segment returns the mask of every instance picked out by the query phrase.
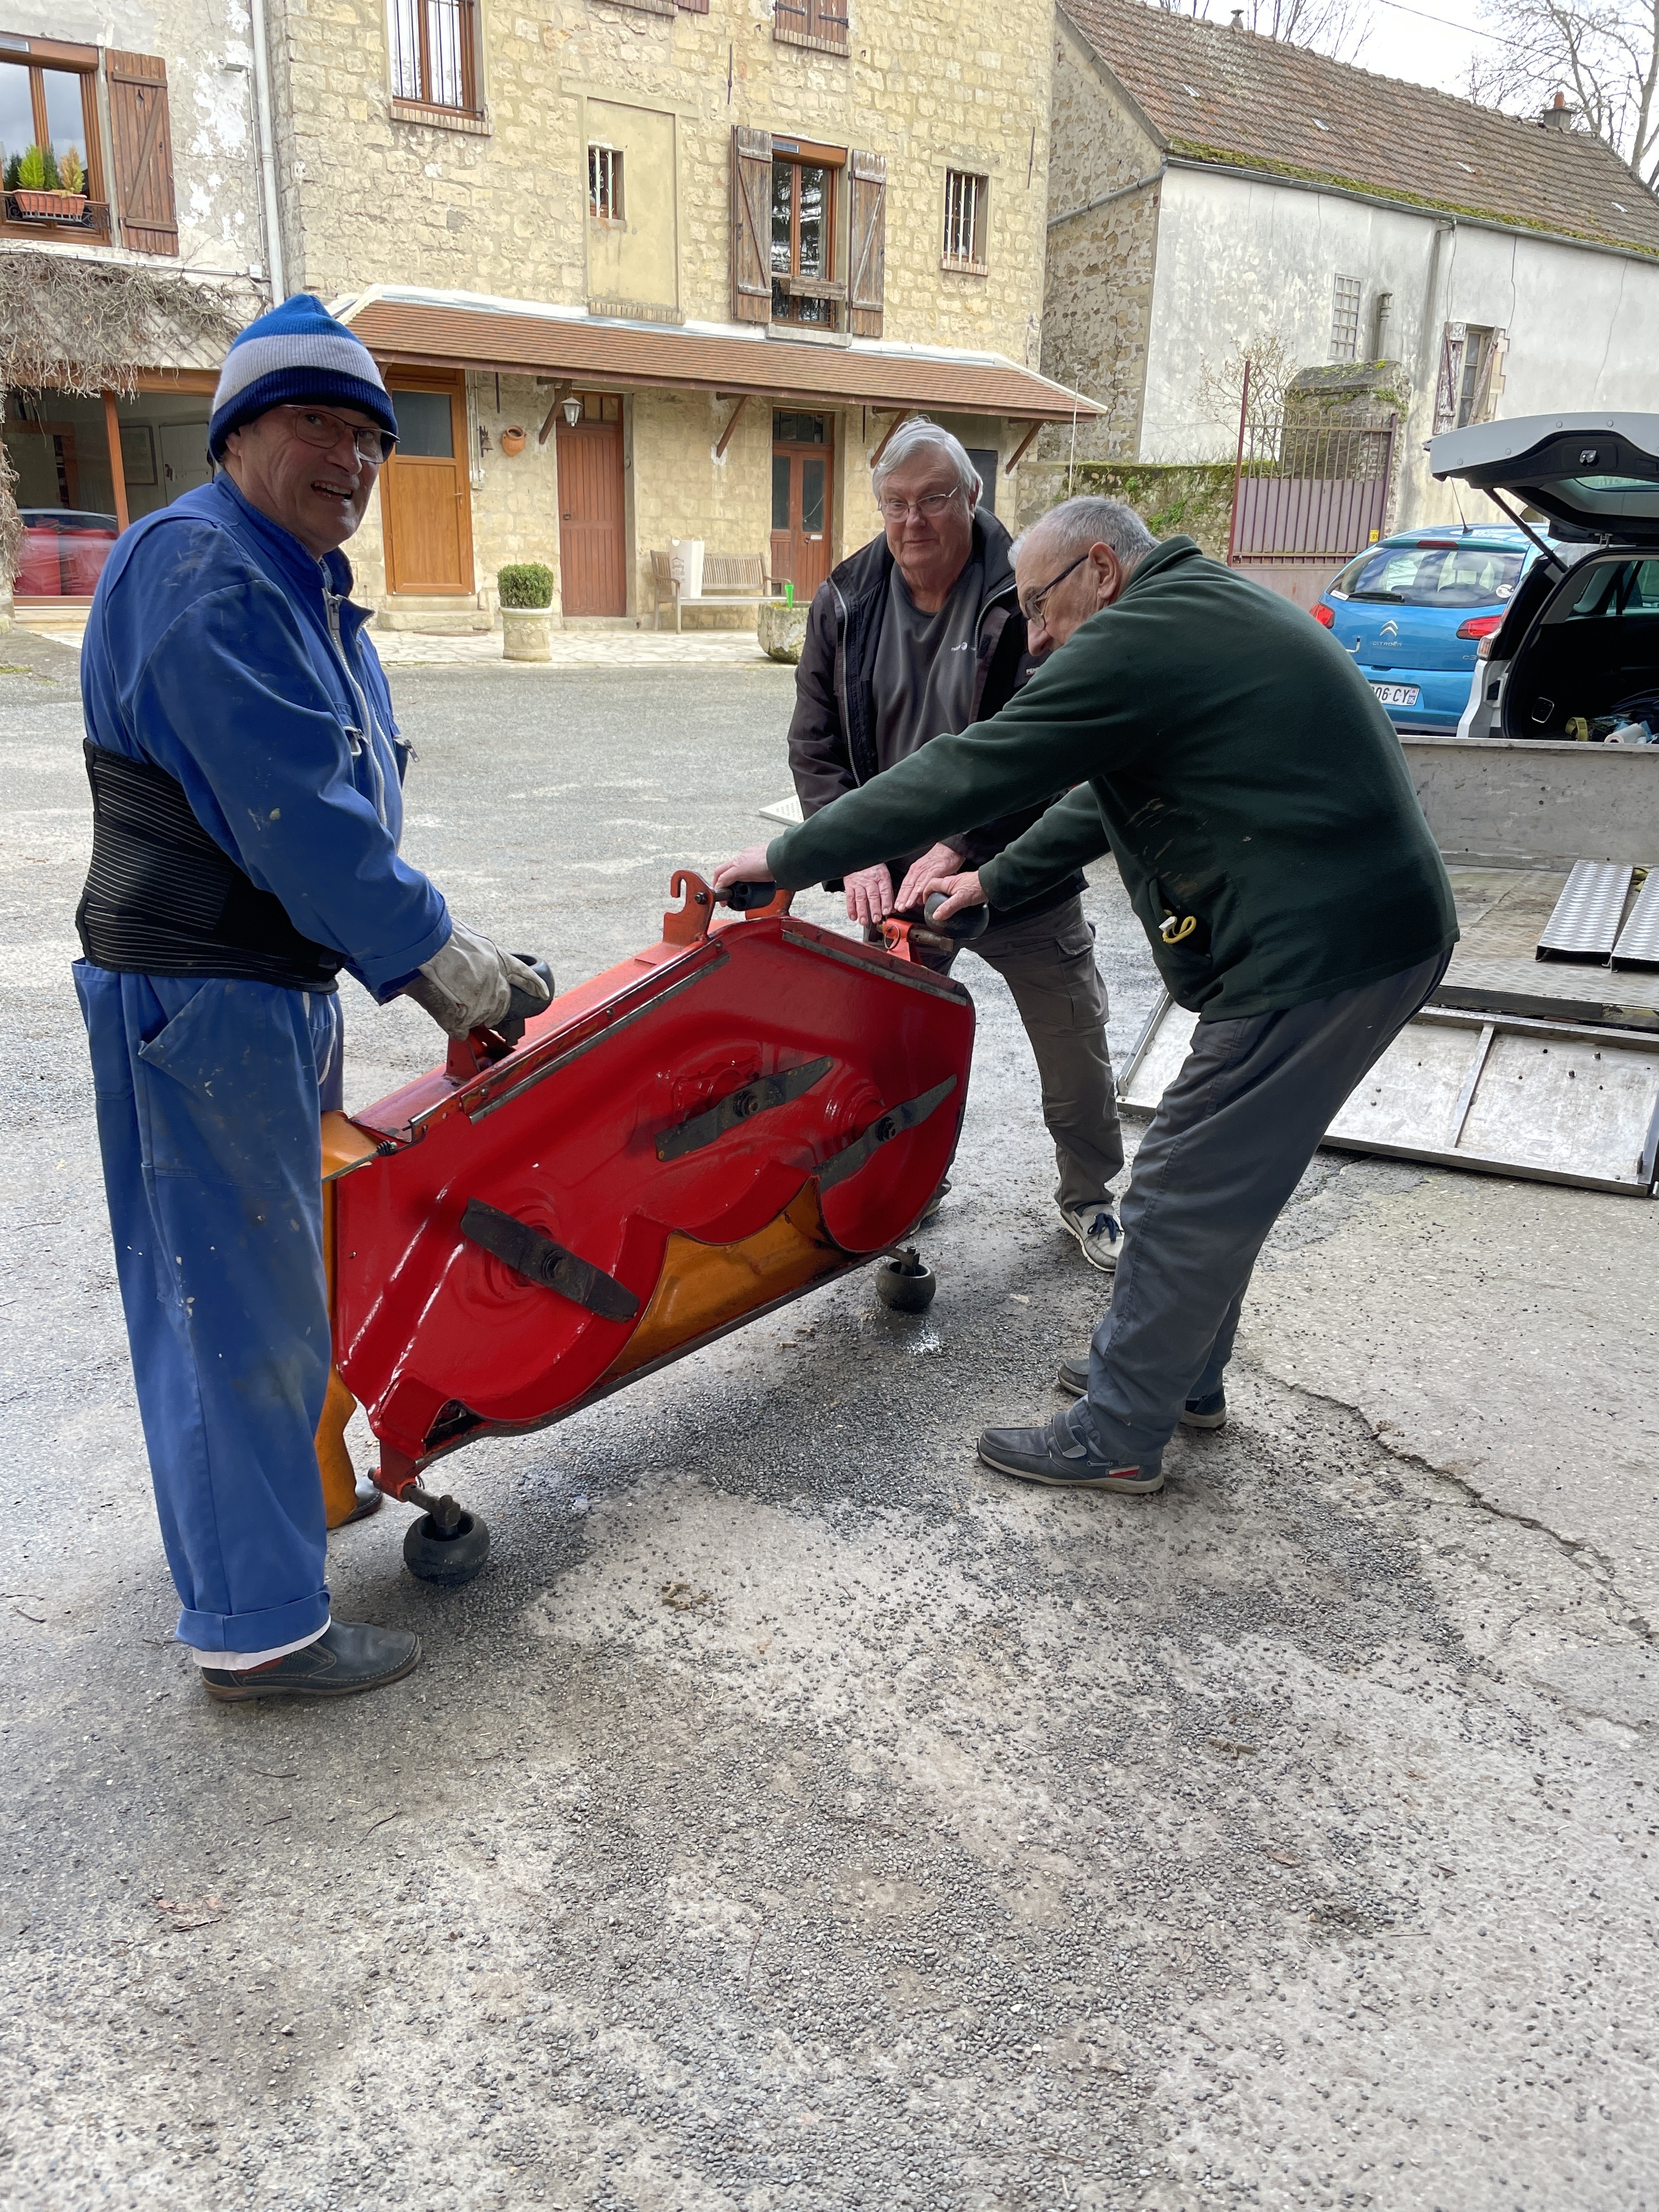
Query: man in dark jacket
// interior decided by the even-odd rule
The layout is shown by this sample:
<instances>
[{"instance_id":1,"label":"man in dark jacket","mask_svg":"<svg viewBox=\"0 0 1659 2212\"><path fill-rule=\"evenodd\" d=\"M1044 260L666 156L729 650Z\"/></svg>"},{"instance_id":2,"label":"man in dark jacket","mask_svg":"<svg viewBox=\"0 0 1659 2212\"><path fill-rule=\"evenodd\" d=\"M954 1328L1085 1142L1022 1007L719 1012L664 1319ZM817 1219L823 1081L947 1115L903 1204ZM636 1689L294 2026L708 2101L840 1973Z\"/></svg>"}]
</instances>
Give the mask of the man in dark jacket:
<instances>
[{"instance_id":1,"label":"man in dark jacket","mask_svg":"<svg viewBox=\"0 0 1659 2212\"><path fill-rule=\"evenodd\" d=\"M795 785L806 818L907 757L932 739L997 714L1035 668L1016 600L1008 535L994 515L979 512L981 483L960 441L924 417L914 417L891 435L872 475L885 531L837 568L813 599L797 682L797 703L787 740ZM1109 1189L1124 1160L1105 1030L1107 1004L1079 896L1085 879L1074 869L1021 901L993 904L988 929L971 945L1006 981L1036 1057L1045 1121L1055 1145L1060 1218L1092 1266L1115 1269L1122 1237ZM845 877L847 913L874 937L888 914L918 907L927 879L987 863L1042 815L1047 799L915 852L894 853Z\"/></svg>"},{"instance_id":2,"label":"man in dark jacket","mask_svg":"<svg viewBox=\"0 0 1659 2212\"><path fill-rule=\"evenodd\" d=\"M1138 516L1114 501L1080 497L1036 524L1015 551L1019 595L1033 646L1058 648L999 716L937 742L811 820L718 870L716 886L748 877L798 887L1066 787L1066 795L998 858L951 880L951 905L1021 900L1109 848L1169 993L1199 1017L1192 1048L1141 1144L1125 1204L1126 1254L1090 1357L1062 1361L1059 1381L1080 1401L1041 1426L988 1430L979 1453L998 1472L1054 1486L1150 1492L1163 1486L1162 1451L1178 1421L1214 1429L1226 1418L1223 1379L1256 1255L1330 1121L1348 1095L1440 981L1457 933L1449 884L1391 725L1351 659L1302 611L1209 559L1182 536L1155 545Z\"/></svg>"}]
</instances>

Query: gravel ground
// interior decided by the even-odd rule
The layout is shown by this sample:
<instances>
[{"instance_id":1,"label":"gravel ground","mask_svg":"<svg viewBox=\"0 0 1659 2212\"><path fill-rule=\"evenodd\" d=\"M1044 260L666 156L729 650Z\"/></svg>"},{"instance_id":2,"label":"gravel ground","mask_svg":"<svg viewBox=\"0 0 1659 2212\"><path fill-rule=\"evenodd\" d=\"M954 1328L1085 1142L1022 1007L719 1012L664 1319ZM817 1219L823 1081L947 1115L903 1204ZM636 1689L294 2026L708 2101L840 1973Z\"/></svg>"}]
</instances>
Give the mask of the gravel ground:
<instances>
[{"instance_id":1,"label":"gravel ground","mask_svg":"<svg viewBox=\"0 0 1659 2212\"><path fill-rule=\"evenodd\" d=\"M954 1192L926 1246L942 1286L927 1316L890 1317L854 1276L538 1437L485 1442L449 1464L495 1537L486 1574L447 1595L402 1572L397 1509L334 1540L330 1577L340 1614L416 1626L427 1662L405 1684L340 1709L211 1707L178 1646L131 1393L68 962L88 830L72 653L5 640L0 682L3 1078L11 1138L0 1376L14 1525L0 1617L6 1661L3 2197L18 2207L566 2207L566 2212L1365 2206L1396 2212L1634 2212L1659 2204L1653 2001L1659 1682L1646 1599L1653 1507L1651 1217L1634 1201L1321 1156L1265 1255L1230 1384L1231 1426L1172 1445L1166 1493L1144 1501L1031 1493L975 1468L979 1426L1051 1407L1054 1356L1085 1340L1103 1292L1056 1224L1028 1052L1000 981L968 961L981 1030ZM761 832L757 807L781 795L789 672L764 666L586 673L404 669L393 680L417 761L406 844L469 918L578 980L652 937L672 863L711 864ZM436 1057L425 1018L349 993L349 1103L365 1103ZM1151 1000L1151 964L1108 871L1090 894L1122 1051ZM1612 1453L1620 1513L1598 1503Z\"/></svg>"}]
</instances>

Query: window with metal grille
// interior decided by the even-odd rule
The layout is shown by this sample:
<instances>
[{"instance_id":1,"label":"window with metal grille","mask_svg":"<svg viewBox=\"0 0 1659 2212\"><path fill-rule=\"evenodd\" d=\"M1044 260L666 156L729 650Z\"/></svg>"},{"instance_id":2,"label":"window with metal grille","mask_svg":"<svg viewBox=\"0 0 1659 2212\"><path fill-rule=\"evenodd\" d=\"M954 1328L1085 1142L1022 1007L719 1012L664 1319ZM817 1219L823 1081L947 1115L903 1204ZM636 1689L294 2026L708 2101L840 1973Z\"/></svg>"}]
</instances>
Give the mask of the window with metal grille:
<instances>
[{"instance_id":1,"label":"window with metal grille","mask_svg":"<svg viewBox=\"0 0 1659 2212\"><path fill-rule=\"evenodd\" d=\"M82 233L109 238L109 206L106 204L100 150L95 75L96 49L58 49L58 53L87 57L72 68L30 65L27 38L6 33L7 42L24 50L18 57L0 53L0 170L3 171L3 200L0 202L0 228L69 228Z\"/></svg>"},{"instance_id":2,"label":"window with metal grille","mask_svg":"<svg viewBox=\"0 0 1659 2212\"><path fill-rule=\"evenodd\" d=\"M624 221L623 203L623 155L621 149L600 144L591 144L588 149L589 214L599 222L621 223Z\"/></svg>"},{"instance_id":3,"label":"window with metal grille","mask_svg":"<svg viewBox=\"0 0 1659 2212\"><path fill-rule=\"evenodd\" d=\"M479 112L476 82L476 32L475 0L391 0L392 90L395 100L474 114Z\"/></svg>"},{"instance_id":4,"label":"window with metal grille","mask_svg":"<svg viewBox=\"0 0 1659 2212\"><path fill-rule=\"evenodd\" d=\"M947 169L945 182L945 218L942 259L946 267L982 269L985 264L985 219L989 180L981 175Z\"/></svg>"},{"instance_id":5,"label":"window with metal grille","mask_svg":"<svg viewBox=\"0 0 1659 2212\"><path fill-rule=\"evenodd\" d=\"M1358 359L1360 309L1363 288L1361 279L1338 275L1334 281L1332 327L1329 356L1331 362L1351 362Z\"/></svg>"}]
</instances>

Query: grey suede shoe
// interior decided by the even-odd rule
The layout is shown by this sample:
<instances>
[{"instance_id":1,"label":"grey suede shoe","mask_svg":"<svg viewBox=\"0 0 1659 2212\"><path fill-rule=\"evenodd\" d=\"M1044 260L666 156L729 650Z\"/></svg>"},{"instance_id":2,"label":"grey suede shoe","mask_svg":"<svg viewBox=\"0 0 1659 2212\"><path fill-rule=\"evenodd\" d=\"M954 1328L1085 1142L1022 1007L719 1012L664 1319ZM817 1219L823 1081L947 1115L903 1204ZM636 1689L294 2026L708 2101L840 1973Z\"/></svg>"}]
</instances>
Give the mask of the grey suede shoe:
<instances>
[{"instance_id":1,"label":"grey suede shoe","mask_svg":"<svg viewBox=\"0 0 1659 2212\"><path fill-rule=\"evenodd\" d=\"M1226 1424L1227 1412L1224 1389L1218 1389L1215 1392L1188 1401L1180 1418L1182 1425L1202 1430L1217 1430ZM1063 1358L1057 1372L1057 1381L1060 1389L1074 1398L1086 1395L1091 1358L1086 1353L1079 1358Z\"/></svg>"},{"instance_id":2,"label":"grey suede shoe","mask_svg":"<svg viewBox=\"0 0 1659 2212\"><path fill-rule=\"evenodd\" d=\"M1161 1466L1145 1468L1139 1464L1116 1464L1097 1457L1073 1433L1070 1411L1060 1413L1042 1427L994 1429L983 1432L978 1448L978 1458L988 1468L1015 1479L1058 1488L1109 1490L1133 1494L1156 1493L1164 1485Z\"/></svg>"},{"instance_id":3,"label":"grey suede shoe","mask_svg":"<svg viewBox=\"0 0 1659 2212\"><path fill-rule=\"evenodd\" d=\"M414 1670L422 1656L418 1638L408 1632L333 1620L321 1637L301 1649L252 1670L201 1669L202 1680L210 1696L221 1702L241 1702L271 1697L332 1698L362 1693L395 1681Z\"/></svg>"}]
</instances>

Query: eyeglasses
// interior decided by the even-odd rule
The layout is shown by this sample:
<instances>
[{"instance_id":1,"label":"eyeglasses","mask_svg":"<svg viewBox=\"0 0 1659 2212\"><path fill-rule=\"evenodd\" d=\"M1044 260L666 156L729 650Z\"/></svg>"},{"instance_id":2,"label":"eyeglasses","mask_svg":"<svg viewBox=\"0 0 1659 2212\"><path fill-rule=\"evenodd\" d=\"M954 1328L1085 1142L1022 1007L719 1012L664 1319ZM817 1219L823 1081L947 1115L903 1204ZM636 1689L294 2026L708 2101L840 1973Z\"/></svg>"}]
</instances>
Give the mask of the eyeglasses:
<instances>
[{"instance_id":1,"label":"eyeglasses","mask_svg":"<svg viewBox=\"0 0 1659 2212\"><path fill-rule=\"evenodd\" d=\"M962 495L959 487L948 491L929 493L911 502L896 497L883 498L878 503L881 513L890 520L902 521L913 512L921 518L931 520L938 518L950 503Z\"/></svg>"},{"instance_id":2,"label":"eyeglasses","mask_svg":"<svg viewBox=\"0 0 1659 2212\"><path fill-rule=\"evenodd\" d=\"M390 454L396 442L393 436L377 427L354 425L328 410L285 404L281 410L289 418L296 438L307 445L323 451L337 447L343 438L349 438L361 461L378 468Z\"/></svg>"},{"instance_id":3,"label":"eyeglasses","mask_svg":"<svg viewBox=\"0 0 1659 2212\"><path fill-rule=\"evenodd\" d=\"M1043 605L1049 594L1089 557L1088 548L1025 602L1022 610L1029 624L1036 624L1043 619Z\"/></svg>"}]
</instances>

